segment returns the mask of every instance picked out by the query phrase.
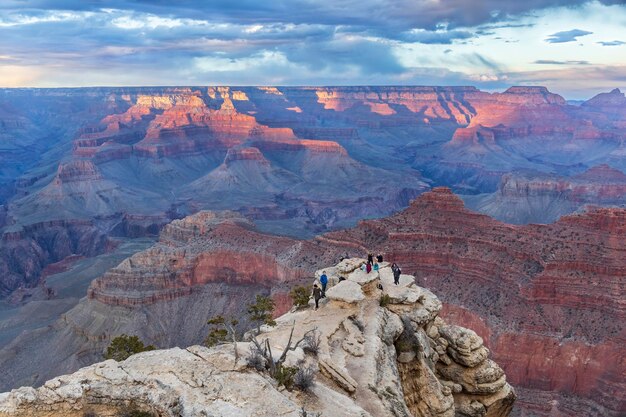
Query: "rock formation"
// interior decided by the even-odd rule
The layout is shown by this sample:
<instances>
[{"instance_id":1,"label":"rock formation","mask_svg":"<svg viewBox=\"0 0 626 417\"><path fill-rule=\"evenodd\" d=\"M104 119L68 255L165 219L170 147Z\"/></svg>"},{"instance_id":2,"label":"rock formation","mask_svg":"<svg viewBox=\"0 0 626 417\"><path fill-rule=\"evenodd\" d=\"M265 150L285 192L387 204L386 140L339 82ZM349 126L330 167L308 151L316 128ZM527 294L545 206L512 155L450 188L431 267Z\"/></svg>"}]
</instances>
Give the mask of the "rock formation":
<instances>
[{"instance_id":1,"label":"rock formation","mask_svg":"<svg viewBox=\"0 0 626 417\"><path fill-rule=\"evenodd\" d=\"M562 216L578 211L587 205L596 206L626 206L626 174L605 164L591 168L583 173L567 177L536 172L517 172L506 174L502 177L498 191L492 194L463 197L465 202L473 209L489 215L499 220L514 224L537 223L552 223Z\"/></svg>"},{"instance_id":2,"label":"rock formation","mask_svg":"<svg viewBox=\"0 0 626 417\"><path fill-rule=\"evenodd\" d=\"M73 374L54 378L39 388L22 388L0 395L0 417L53 416L116 415L126 406L164 416L185 416L212 415L301 416L302 410L330 417L399 416L429 417L482 416L504 417L509 415L516 396L500 367L491 360L481 338L471 330L448 324L438 315L443 305L433 293L414 284L412 276L404 275L400 286L395 286L389 264L382 264L380 270L365 274L359 269L365 260L347 259L329 269L331 286L319 310L294 310L276 319L276 326L264 329L256 340L267 340L277 356L290 345L288 339L299 340L308 332L314 337L288 351L284 365L313 370L315 375L314 385L305 393L285 390L266 372L258 371L246 364L255 347L251 342L241 342L210 349L199 346L141 353L119 363L111 360L86 367ZM311 340L319 337L317 348Z\"/></svg>"},{"instance_id":3,"label":"rock formation","mask_svg":"<svg viewBox=\"0 0 626 417\"><path fill-rule=\"evenodd\" d=\"M360 222L356 229L326 234L321 239L340 248L339 253L359 248L380 251L416 276L418 283L442 295L444 303L443 316L453 323L474 328L494 354L494 359L501 365L520 396L518 405L521 415L618 416L626 412L626 397L621 393L626 365L624 361L625 315L622 299L626 274L625 251L626 209L594 209L587 213L567 216L550 225L511 226L465 209L461 200L446 189L435 189L415 200L407 210L386 219Z\"/></svg>"}]
</instances>

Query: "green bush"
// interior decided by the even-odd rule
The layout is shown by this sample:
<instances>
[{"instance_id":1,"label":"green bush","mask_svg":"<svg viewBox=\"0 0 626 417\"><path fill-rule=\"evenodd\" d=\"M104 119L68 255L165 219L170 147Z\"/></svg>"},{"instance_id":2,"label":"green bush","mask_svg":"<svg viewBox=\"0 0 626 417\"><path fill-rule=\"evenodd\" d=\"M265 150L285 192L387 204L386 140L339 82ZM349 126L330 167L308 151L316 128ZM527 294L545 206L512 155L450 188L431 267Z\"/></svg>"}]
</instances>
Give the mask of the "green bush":
<instances>
[{"instance_id":1,"label":"green bush","mask_svg":"<svg viewBox=\"0 0 626 417\"><path fill-rule=\"evenodd\" d=\"M294 377L298 371L298 367L291 367L279 366L275 374L275 378L279 385L283 386L288 390L292 390L294 383Z\"/></svg>"},{"instance_id":2,"label":"green bush","mask_svg":"<svg viewBox=\"0 0 626 417\"><path fill-rule=\"evenodd\" d=\"M219 315L208 320L207 324L211 326L208 334L204 342L207 347L211 347L220 344L232 341L234 342L238 340L239 336L237 332L237 326L239 323L237 319L226 320L223 316Z\"/></svg>"},{"instance_id":3,"label":"green bush","mask_svg":"<svg viewBox=\"0 0 626 417\"><path fill-rule=\"evenodd\" d=\"M387 294L383 294L380 299L379 304L382 307L384 307L391 303L391 297Z\"/></svg>"},{"instance_id":4,"label":"green bush","mask_svg":"<svg viewBox=\"0 0 626 417\"><path fill-rule=\"evenodd\" d=\"M310 367L301 367L295 374L293 379L293 383L296 388L302 391L306 391L310 389L314 384L314 376L315 372L314 368Z\"/></svg>"},{"instance_id":5,"label":"green bush","mask_svg":"<svg viewBox=\"0 0 626 417\"><path fill-rule=\"evenodd\" d=\"M273 300L269 297L260 295L256 295L256 303L248 305L248 314L251 321L257 323L257 332L260 333L260 329L261 325L265 324L271 326L277 325L273 318L273 313L275 308L275 304Z\"/></svg>"},{"instance_id":6,"label":"green bush","mask_svg":"<svg viewBox=\"0 0 626 417\"><path fill-rule=\"evenodd\" d=\"M308 288L304 286L297 286L292 288L289 294L292 300L295 307L300 308L308 306L310 296L310 292Z\"/></svg>"},{"instance_id":7,"label":"green bush","mask_svg":"<svg viewBox=\"0 0 626 417\"><path fill-rule=\"evenodd\" d=\"M151 351L156 349L155 346L151 345L146 346L137 336L130 336L123 334L113 339L108 347L104 356L105 359L112 359L118 361L122 361L135 354L146 351Z\"/></svg>"}]
</instances>

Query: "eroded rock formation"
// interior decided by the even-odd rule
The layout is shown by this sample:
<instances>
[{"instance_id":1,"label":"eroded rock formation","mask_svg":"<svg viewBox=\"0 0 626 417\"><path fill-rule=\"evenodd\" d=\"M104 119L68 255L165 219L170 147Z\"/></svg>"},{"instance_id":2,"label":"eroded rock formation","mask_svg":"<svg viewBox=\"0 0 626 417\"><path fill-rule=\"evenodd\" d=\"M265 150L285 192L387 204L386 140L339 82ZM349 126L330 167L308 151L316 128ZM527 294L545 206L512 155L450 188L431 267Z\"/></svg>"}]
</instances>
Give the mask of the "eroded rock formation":
<instances>
[{"instance_id":1,"label":"eroded rock formation","mask_svg":"<svg viewBox=\"0 0 626 417\"><path fill-rule=\"evenodd\" d=\"M209 349L199 346L141 353L119 363L111 360L84 368L74 374L52 379L39 388L22 388L0 395L0 416L82 416L88 414L111 417L127 406L165 416L187 416L210 415L301 416L302 409L330 417L402 416L423 417L507 417L512 409L515 394L500 367L490 359L481 339L471 330L446 324L438 315L443 305L432 292L414 285L414 277L404 275L401 286L395 286L389 264L381 264L381 269L364 275L360 269L364 259L346 259L332 269L331 284L319 310L306 309L292 311L276 319L277 324L256 336L257 340L267 340L277 356L285 349L292 332L296 341L312 330L319 339L318 351L303 350L304 344L287 353L285 365L313 369L316 374L314 384L306 395L282 389L266 372L260 372L246 366L253 344L244 342Z\"/></svg>"}]
</instances>

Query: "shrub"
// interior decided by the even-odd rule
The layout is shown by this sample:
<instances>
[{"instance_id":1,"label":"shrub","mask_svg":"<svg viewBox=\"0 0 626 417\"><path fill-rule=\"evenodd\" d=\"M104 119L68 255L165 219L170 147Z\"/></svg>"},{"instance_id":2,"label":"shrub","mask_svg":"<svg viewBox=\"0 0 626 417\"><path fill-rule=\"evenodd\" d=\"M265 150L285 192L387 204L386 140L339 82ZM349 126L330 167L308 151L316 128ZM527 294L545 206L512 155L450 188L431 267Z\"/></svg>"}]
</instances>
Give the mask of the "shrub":
<instances>
[{"instance_id":1,"label":"shrub","mask_svg":"<svg viewBox=\"0 0 626 417\"><path fill-rule=\"evenodd\" d=\"M235 342L238 340L239 336L237 332L237 326L239 323L237 319L226 320L223 316L219 315L208 320L207 324L211 325L209 332L204 342L207 347L211 347L220 344L232 341Z\"/></svg>"},{"instance_id":2,"label":"shrub","mask_svg":"<svg viewBox=\"0 0 626 417\"><path fill-rule=\"evenodd\" d=\"M256 303L248 305L248 313L251 321L257 323L257 332L260 333L260 325L265 324L270 326L274 326L277 323L274 321L272 316L275 308L275 304L273 300L269 297L260 295L256 295Z\"/></svg>"},{"instance_id":3,"label":"shrub","mask_svg":"<svg viewBox=\"0 0 626 417\"><path fill-rule=\"evenodd\" d=\"M379 304L382 307L384 307L391 303L391 297L387 294L383 294L380 299Z\"/></svg>"},{"instance_id":4,"label":"shrub","mask_svg":"<svg viewBox=\"0 0 626 417\"><path fill-rule=\"evenodd\" d=\"M145 346L143 342L136 336L130 336L123 334L113 339L108 347L104 356L105 359L113 359L117 361L122 361L135 354L141 352L155 350L155 346L151 345Z\"/></svg>"},{"instance_id":5,"label":"shrub","mask_svg":"<svg viewBox=\"0 0 626 417\"><path fill-rule=\"evenodd\" d=\"M248 357L246 358L247 366L254 369L258 371L262 371L266 369L266 360L260 351L254 346L250 346L250 351Z\"/></svg>"},{"instance_id":6,"label":"shrub","mask_svg":"<svg viewBox=\"0 0 626 417\"><path fill-rule=\"evenodd\" d=\"M302 347L303 351L317 355L319 351L321 340L319 332L316 329L314 332L308 333L304 336L304 342Z\"/></svg>"},{"instance_id":7,"label":"shrub","mask_svg":"<svg viewBox=\"0 0 626 417\"><path fill-rule=\"evenodd\" d=\"M299 368L295 374L293 378L293 383L295 387L302 391L305 391L312 387L314 383L314 376L315 370L311 367L307 367L305 368Z\"/></svg>"},{"instance_id":8,"label":"shrub","mask_svg":"<svg viewBox=\"0 0 626 417\"><path fill-rule=\"evenodd\" d=\"M292 300L295 307L300 308L308 306L310 296L310 292L308 288L304 286L297 286L292 288L289 294Z\"/></svg>"},{"instance_id":9,"label":"shrub","mask_svg":"<svg viewBox=\"0 0 626 417\"><path fill-rule=\"evenodd\" d=\"M298 368L294 367L279 366L276 371L275 378L278 384L284 386L287 390L291 390L294 384L294 378L297 372L298 372Z\"/></svg>"}]
</instances>

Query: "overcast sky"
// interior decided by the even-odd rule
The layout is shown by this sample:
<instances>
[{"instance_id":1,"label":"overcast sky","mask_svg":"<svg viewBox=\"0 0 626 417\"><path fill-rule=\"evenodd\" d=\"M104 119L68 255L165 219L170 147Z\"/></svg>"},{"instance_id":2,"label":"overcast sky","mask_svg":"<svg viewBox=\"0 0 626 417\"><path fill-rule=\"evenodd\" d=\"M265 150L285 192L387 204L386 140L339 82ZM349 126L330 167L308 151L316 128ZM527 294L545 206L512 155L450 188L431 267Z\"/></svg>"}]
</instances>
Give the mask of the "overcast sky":
<instances>
[{"instance_id":1,"label":"overcast sky","mask_svg":"<svg viewBox=\"0 0 626 417\"><path fill-rule=\"evenodd\" d=\"M500 90L512 85L545 85L551 90L572 99L588 98L598 92L626 86L626 0L481 0L178 0L0 0L0 87L28 86L41 87L114 85L354 85L361 84L474 85L485 90Z\"/></svg>"}]
</instances>

